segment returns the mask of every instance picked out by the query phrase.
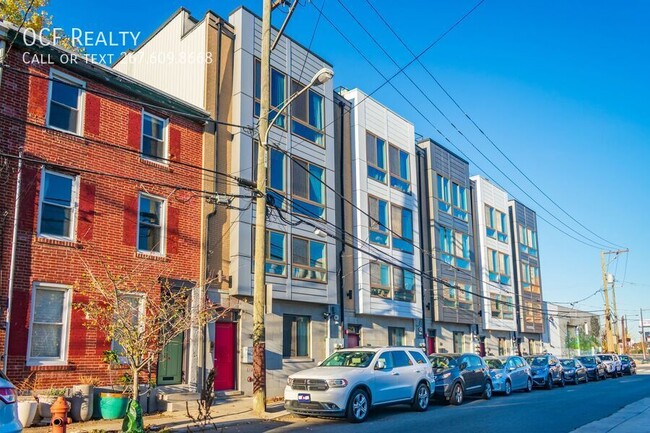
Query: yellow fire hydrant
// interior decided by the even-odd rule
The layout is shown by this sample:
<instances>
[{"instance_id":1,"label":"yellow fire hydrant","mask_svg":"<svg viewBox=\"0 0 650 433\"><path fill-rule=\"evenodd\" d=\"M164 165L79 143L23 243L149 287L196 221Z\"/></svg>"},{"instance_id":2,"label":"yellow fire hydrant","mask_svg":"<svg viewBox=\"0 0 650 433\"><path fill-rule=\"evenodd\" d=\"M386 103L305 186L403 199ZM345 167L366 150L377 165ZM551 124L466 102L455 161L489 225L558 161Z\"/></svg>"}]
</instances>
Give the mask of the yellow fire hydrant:
<instances>
[{"instance_id":1,"label":"yellow fire hydrant","mask_svg":"<svg viewBox=\"0 0 650 433\"><path fill-rule=\"evenodd\" d=\"M68 405L64 398L60 396L52 405L50 410L52 417L51 419L52 433L66 433L66 426L72 421L67 417L68 409Z\"/></svg>"}]
</instances>

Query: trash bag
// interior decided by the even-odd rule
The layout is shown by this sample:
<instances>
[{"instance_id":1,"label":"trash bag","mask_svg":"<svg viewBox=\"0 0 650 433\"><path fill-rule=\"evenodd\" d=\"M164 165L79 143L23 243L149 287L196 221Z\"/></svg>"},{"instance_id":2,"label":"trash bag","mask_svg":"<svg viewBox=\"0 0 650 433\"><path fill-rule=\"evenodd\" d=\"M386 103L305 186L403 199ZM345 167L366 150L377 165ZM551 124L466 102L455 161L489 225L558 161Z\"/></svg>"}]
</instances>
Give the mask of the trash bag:
<instances>
[{"instance_id":1,"label":"trash bag","mask_svg":"<svg viewBox=\"0 0 650 433\"><path fill-rule=\"evenodd\" d=\"M139 403L135 400L129 400L127 407L125 416L123 420L122 428L122 432L129 433L145 433L143 422L142 408Z\"/></svg>"}]
</instances>

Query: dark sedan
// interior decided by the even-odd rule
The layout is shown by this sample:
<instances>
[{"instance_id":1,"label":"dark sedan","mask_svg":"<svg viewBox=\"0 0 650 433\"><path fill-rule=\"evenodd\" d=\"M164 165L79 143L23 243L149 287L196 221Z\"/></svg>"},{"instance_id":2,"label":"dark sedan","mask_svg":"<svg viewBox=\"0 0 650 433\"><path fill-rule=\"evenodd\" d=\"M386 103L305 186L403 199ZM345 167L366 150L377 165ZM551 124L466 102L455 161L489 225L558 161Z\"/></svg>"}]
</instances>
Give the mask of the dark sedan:
<instances>
[{"instance_id":1,"label":"dark sedan","mask_svg":"<svg viewBox=\"0 0 650 433\"><path fill-rule=\"evenodd\" d=\"M633 375L636 374L636 363L633 358L632 358L628 355L620 355L619 357L621 361L621 366L623 374Z\"/></svg>"},{"instance_id":2,"label":"dark sedan","mask_svg":"<svg viewBox=\"0 0 650 433\"><path fill-rule=\"evenodd\" d=\"M433 354L429 355L435 376L435 387L434 398L439 401L445 401L455 405L461 405L466 395L480 395L485 399L489 399L492 397L493 389L488 367L480 357L474 354L468 353L464 354Z\"/></svg>"},{"instance_id":3,"label":"dark sedan","mask_svg":"<svg viewBox=\"0 0 650 433\"><path fill-rule=\"evenodd\" d=\"M605 366L600 359L596 356L580 356L576 358L586 367L589 380L593 380L597 381L607 378L607 371Z\"/></svg>"},{"instance_id":4,"label":"dark sedan","mask_svg":"<svg viewBox=\"0 0 650 433\"><path fill-rule=\"evenodd\" d=\"M575 359L561 359L560 361L562 364L564 371L564 377L565 381L577 385L581 382L587 383L589 379L588 378L587 370L584 366L579 360Z\"/></svg>"}]
</instances>

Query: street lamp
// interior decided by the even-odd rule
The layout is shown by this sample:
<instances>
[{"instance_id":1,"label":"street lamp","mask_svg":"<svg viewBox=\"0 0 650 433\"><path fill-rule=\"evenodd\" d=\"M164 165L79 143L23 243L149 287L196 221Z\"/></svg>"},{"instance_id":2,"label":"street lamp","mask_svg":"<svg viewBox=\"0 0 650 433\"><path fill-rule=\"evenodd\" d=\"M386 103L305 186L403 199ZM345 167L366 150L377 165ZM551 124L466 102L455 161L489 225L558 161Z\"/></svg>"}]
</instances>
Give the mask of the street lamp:
<instances>
[{"instance_id":1,"label":"street lamp","mask_svg":"<svg viewBox=\"0 0 650 433\"><path fill-rule=\"evenodd\" d=\"M269 122L270 91L270 0L264 0L263 31L260 84L262 94L260 99L259 140L257 167L257 184L258 196L256 200L255 246L254 257L253 321L253 410L259 414L265 412L266 408L265 326L266 295L265 263L266 259L266 191L268 170L267 163L268 135L277 118L283 113L294 100L314 86L323 84L330 80L334 74L330 68L324 68L318 71L305 87L291 96L277 111Z\"/></svg>"}]
</instances>

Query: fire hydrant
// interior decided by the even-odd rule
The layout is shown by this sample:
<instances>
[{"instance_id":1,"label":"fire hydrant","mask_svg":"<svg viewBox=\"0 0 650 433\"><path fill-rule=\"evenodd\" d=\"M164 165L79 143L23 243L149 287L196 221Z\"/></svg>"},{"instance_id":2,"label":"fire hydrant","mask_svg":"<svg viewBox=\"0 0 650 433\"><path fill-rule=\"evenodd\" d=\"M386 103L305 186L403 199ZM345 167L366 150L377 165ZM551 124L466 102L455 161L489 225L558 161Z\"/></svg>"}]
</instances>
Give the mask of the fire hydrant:
<instances>
[{"instance_id":1,"label":"fire hydrant","mask_svg":"<svg viewBox=\"0 0 650 433\"><path fill-rule=\"evenodd\" d=\"M52 417L51 422L52 429L52 433L66 433L66 425L72 421L67 417L68 409L69 411L68 405L65 399L60 396L52 405L50 409Z\"/></svg>"}]
</instances>

